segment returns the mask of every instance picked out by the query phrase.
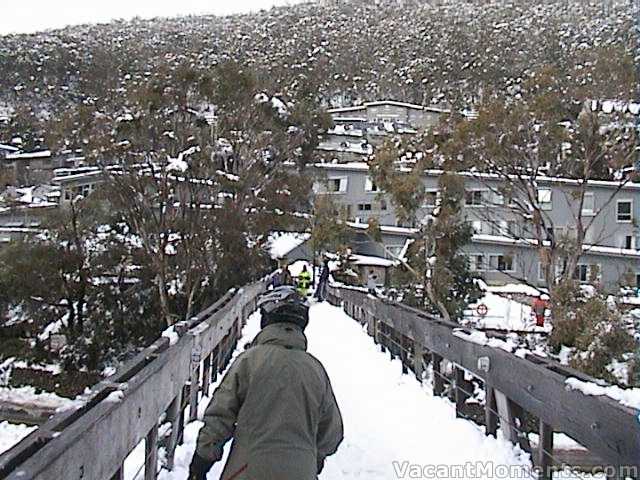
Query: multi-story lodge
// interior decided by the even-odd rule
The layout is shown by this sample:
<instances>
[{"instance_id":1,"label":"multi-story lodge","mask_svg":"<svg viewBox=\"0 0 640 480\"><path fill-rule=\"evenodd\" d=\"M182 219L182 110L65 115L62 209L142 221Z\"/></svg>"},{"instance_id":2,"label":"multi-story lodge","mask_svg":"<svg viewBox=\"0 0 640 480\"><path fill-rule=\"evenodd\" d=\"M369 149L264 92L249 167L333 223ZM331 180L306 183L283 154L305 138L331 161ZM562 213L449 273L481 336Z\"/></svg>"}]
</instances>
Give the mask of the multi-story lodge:
<instances>
[{"instance_id":1,"label":"multi-story lodge","mask_svg":"<svg viewBox=\"0 0 640 480\"><path fill-rule=\"evenodd\" d=\"M636 221L640 216L640 184L608 181L590 181L580 215L590 227L586 233L584 252L575 277L583 283L598 282L611 291L621 285L640 286L640 228ZM465 248L472 269L481 274L490 283L521 281L542 286L544 282L537 251L528 226L523 223L521 215L515 214L503 197L499 194L501 179L487 175L464 173L466 195L463 216L473 226L475 234L471 243ZM396 233L403 232L382 250L372 244L360 243L359 253L392 257L415 232L416 225L404 225L399 222L392 202L388 195L380 191L370 177L368 163L323 163L314 165L322 180L315 185L316 195L330 195L334 201L356 225L366 225L372 217L381 225L396 226ZM563 178L537 177L538 201L547 216L555 237L570 236L575 229L576 205L574 192L579 188L578 181ZM441 171L425 171L423 178L426 194L425 200L418 213L417 218L427 218L439 203L438 182Z\"/></svg>"}]
</instances>

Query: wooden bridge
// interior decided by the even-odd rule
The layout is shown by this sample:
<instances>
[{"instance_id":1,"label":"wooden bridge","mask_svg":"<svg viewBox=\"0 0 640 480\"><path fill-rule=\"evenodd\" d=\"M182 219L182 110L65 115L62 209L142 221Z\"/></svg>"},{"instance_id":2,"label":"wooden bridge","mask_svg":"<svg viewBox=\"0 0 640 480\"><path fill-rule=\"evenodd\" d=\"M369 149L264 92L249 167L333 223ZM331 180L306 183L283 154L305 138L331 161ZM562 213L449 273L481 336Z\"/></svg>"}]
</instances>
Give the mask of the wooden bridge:
<instances>
[{"instance_id":1,"label":"wooden bridge","mask_svg":"<svg viewBox=\"0 0 640 480\"><path fill-rule=\"evenodd\" d=\"M157 478L160 421L171 423L171 435L163 440L166 453L166 468L173 468L174 451L182 440L185 421L196 420L198 400L209 393L211 383L228 364L249 315L255 311L256 299L266 289L267 281L261 281L230 293L193 319L176 325L174 338L161 338L106 380L95 386L80 405L71 410L58 413L12 449L0 456L0 478L10 480L44 479L117 480L124 477L123 462L138 444L145 440L145 480ZM555 362L532 355L522 358L510 352L471 340L473 332L408 307L385 302L357 289L333 286L329 290L329 303L343 308L348 315L362 324L383 350L400 359L406 372L412 371L421 382L427 377L422 374L431 364L434 393L442 395L447 383L454 390L457 413L464 418L464 404L470 393L465 371L480 380L486 391L485 422L487 435L496 435L499 425L510 441L530 448L522 431L525 411L538 418L540 439L535 460L542 479L550 478L554 461L553 432L564 432L610 466L607 472L610 479L636 478L640 468L640 435L637 412L606 397L589 396L567 388L565 380L572 376L587 382L595 380ZM443 367L446 361L454 365L453 376L444 374Z\"/></svg>"}]
</instances>

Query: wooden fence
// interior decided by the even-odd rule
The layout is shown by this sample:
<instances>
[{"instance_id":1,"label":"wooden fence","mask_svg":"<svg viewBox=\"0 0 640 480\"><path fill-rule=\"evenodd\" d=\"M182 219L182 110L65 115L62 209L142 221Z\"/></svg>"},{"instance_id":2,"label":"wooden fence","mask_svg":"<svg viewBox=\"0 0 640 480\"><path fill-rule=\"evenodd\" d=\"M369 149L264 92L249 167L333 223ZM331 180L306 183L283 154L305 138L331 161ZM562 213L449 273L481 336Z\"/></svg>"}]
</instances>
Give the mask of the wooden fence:
<instances>
[{"instance_id":1,"label":"wooden fence","mask_svg":"<svg viewBox=\"0 0 640 480\"><path fill-rule=\"evenodd\" d=\"M175 325L174 341L166 337L161 338L121 368L117 373L95 386L82 402L73 409L57 414L12 449L0 456L0 478L10 480L47 480L58 479L117 480L123 478L123 463L136 446L145 439L145 458L144 479L149 480L157 478L158 450L158 431L160 420L172 423L169 439L164 439L166 451L166 468L173 468L175 448L182 440L186 412L189 421L196 419L199 395L208 395L211 383L229 362L247 318L255 309L255 300L265 290L266 282L259 282L235 291L231 291L213 305L192 319Z\"/></svg>"},{"instance_id":2,"label":"wooden fence","mask_svg":"<svg viewBox=\"0 0 640 480\"><path fill-rule=\"evenodd\" d=\"M455 393L456 410L462 417L465 400L470 396L469 383L465 379L465 371L482 380L486 394L484 413L487 435L497 435L498 422L509 440L529 449L528 440L523 431L525 411L539 419L539 443L533 457L541 479L551 478L554 461L553 446L553 432L565 433L605 462L607 477L612 478L637 478L640 471L640 425L637 410L626 407L606 396L590 396L567 387L566 381L570 376L589 382L596 382L593 378L553 361L533 355L527 355L523 358L503 349L484 345L474 338L474 333L455 324L405 306L380 300L358 289L332 286L329 290L329 301L334 305L343 307L347 314L367 327L368 332L382 349L401 359L404 371L412 370L421 382L427 364L432 363L434 394L443 395L446 382L450 382ZM447 376L442 372L443 359L454 364L453 375Z\"/></svg>"}]
</instances>

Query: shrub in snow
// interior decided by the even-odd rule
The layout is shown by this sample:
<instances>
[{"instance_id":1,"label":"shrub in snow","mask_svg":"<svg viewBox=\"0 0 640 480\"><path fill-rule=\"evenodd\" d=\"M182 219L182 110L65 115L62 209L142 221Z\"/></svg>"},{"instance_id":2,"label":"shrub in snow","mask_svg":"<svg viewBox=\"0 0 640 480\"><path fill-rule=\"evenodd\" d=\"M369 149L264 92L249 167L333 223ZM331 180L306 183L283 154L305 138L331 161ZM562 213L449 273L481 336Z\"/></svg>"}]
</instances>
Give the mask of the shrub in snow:
<instances>
[{"instance_id":1,"label":"shrub in snow","mask_svg":"<svg viewBox=\"0 0 640 480\"><path fill-rule=\"evenodd\" d=\"M585 294L575 282L568 282L555 288L552 303L554 329L549 340L551 348L557 353L565 346L574 349L569 357L569 365L589 375L614 383L628 384L630 378L621 378L615 374L621 371L628 372L628 368L621 368L621 364L628 364L631 354L637 346L619 312L610 308L606 296L596 291Z\"/></svg>"}]
</instances>

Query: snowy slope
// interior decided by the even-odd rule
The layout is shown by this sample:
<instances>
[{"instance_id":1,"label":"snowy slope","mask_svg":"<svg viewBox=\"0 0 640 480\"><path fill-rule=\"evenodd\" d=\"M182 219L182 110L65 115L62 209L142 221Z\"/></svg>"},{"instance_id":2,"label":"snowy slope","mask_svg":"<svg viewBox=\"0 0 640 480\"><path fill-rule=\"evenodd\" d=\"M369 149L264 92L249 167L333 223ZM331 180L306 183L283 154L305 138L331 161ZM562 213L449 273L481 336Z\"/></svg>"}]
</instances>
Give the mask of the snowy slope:
<instances>
[{"instance_id":1,"label":"snowy slope","mask_svg":"<svg viewBox=\"0 0 640 480\"><path fill-rule=\"evenodd\" d=\"M454 408L448 400L433 397L429 387L420 385L411 375L402 375L399 361L390 361L388 355L382 354L358 324L339 309L325 303L312 306L310 325L307 330L310 352L323 362L331 379L335 393L343 415L345 427L345 439L336 455L328 459L320 480L375 479L409 478L408 470L402 471L408 464L429 465L464 465L468 462L494 462L492 464L529 466L529 457L505 441L485 437L481 428L469 422L455 418ZM179 447L176 456L176 469L172 472L162 471L160 480L185 480L196 436L201 424L197 422L187 426L185 434L186 444ZM258 332L259 317L254 315L243 332L244 339L239 348ZM218 479L223 464L216 464L209 475L208 479ZM137 471L132 464L129 471ZM201 412L206 407L203 401Z\"/></svg>"}]
</instances>

